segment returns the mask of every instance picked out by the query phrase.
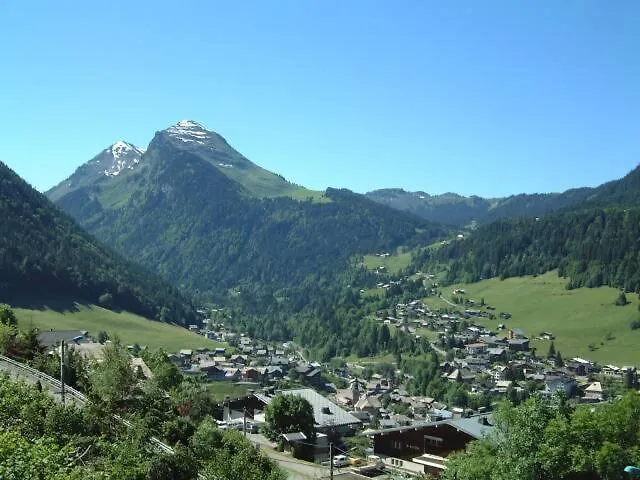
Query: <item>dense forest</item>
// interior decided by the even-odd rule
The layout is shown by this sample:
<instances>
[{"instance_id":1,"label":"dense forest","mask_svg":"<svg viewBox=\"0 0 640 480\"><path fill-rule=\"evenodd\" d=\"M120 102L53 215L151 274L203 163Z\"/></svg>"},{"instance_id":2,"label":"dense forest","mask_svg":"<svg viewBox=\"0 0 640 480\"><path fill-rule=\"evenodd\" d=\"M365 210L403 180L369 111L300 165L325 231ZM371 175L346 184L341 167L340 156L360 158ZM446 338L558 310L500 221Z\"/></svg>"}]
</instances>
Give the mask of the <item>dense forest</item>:
<instances>
[{"instance_id":1,"label":"dense forest","mask_svg":"<svg viewBox=\"0 0 640 480\"><path fill-rule=\"evenodd\" d=\"M91 233L129 258L153 269L175 285L204 298L220 301L248 292L259 299L259 305L248 313L262 311L274 302L301 302L304 298L303 290L318 290L335 281L336 275L348 268L354 255L391 250L400 245L419 245L428 243L447 232L444 228L378 204L349 191L330 189L325 193L326 201L297 200L287 197L256 198L245 194L242 186L201 155L178 147L165 133L159 132L150 144L136 173L118 181L123 199L118 208L106 208L98 204L102 199L89 190L78 190L60 199L59 204L78 219Z\"/></svg>"},{"instance_id":2,"label":"dense forest","mask_svg":"<svg viewBox=\"0 0 640 480\"><path fill-rule=\"evenodd\" d=\"M557 213L536 219L503 220L480 227L468 238L434 250L424 250L414 258L413 268L438 268L443 265L447 266L444 283L469 282L499 276L503 278L526 275L534 275L557 269L560 275L568 278L567 288L592 287L607 285L635 292L640 291L640 208L595 208L581 211Z\"/></svg>"},{"instance_id":3,"label":"dense forest","mask_svg":"<svg viewBox=\"0 0 640 480\"><path fill-rule=\"evenodd\" d=\"M138 265L126 261L114 252L98 244L96 240L82 230L74 221L21 179L4 164L0 162L0 217L3 223L0 233L0 301L11 302L15 295L25 293L32 297L56 295L127 310L152 318L185 323L192 322L195 317L193 307L176 289Z\"/></svg>"}]
</instances>

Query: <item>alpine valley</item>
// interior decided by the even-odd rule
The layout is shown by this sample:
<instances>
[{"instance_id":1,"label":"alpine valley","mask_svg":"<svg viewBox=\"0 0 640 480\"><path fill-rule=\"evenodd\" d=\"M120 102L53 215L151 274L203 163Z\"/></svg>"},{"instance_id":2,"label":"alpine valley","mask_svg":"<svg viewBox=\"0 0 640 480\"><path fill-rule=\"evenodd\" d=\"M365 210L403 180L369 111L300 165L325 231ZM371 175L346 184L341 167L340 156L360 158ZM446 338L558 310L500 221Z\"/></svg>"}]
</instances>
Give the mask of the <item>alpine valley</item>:
<instances>
[{"instance_id":1,"label":"alpine valley","mask_svg":"<svg viewBox=\"0 0 640 480\"><path fill-rule=\"evenodd\" d=\"M139 262L199 301L225 305L225 318L255 337L271 340L295 340L324 361L334 356L365 355L409 348L380 341L377 313L390 307L394 299L435 294L416 272L431 272L442 285L478 282L494 277L507 278L556 272L570 290L582 287L622 288L636 292L640 290L637 241L640 235L637 206L640 195L640 170L596 188L580 188L557 194L523 194L501 199L466 198L452 193L439 196L388 189L363 195L331 187L324 192L308 190L254 164L231 147L223 137L188 119L156 133L146 150L121 140L103 151L46 194L92 234L130 260ZM382 295L372 294L381 280L395 286Z\"/></svg>"}]
</instances>

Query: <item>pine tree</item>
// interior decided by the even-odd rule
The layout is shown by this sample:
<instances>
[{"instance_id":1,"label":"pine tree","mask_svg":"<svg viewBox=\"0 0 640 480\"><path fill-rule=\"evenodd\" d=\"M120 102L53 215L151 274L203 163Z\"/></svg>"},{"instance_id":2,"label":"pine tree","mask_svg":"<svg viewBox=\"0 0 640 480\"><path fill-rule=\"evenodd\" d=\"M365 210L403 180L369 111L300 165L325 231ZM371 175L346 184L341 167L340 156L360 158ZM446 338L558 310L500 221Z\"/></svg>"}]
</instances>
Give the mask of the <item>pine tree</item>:
<instances>
[{"instance_id":1,"label":"pine tree","mask_svg":"<svg viewBox=\"0 0 640 480\"><path fill-rule=\"evenodd\" d=\"M557 367L561 367L565 365L564 364L562 356L560 352L561 351L557 351L555 357L554 365Z\"/></svg>"},{"instance_id":2,"label":"pine tree","mask_svg":"<svg viewBox=\"0 0 640 480\"><path fill-rule=\"evenodd\" d=\"M553 358L556 356L556 352L554 342L552 341L549 347L548 353L547 356L549 358Z\"/></svg>"}]
</instances>

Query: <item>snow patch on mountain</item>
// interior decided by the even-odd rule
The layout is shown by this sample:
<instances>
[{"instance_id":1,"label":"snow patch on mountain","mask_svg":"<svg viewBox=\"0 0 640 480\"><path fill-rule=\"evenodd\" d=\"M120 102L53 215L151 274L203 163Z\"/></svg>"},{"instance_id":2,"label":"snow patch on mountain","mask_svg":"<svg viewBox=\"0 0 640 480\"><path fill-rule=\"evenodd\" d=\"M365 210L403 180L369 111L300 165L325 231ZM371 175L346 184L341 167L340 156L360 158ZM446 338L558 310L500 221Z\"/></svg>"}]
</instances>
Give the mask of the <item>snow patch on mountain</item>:
<instances>
[{"instance_id":1,"label":"snow patch on mountain","mask_svg":"<svg viewBox=\"0 0 640 480\"><path fill-rule=\"evenodd\" d=\"M209 138L209 132L199 123L189 120L183 120L165 130L170 136L185 143L192 142L204 145Z\"/></svg>"},{"instance_id":2,"label":"snow patch on mountain","mask_svg":"<svg viewBox=\"0 0 640 480\"><path fill-rule=\"evenodd\" d=\"M144 150L124 141L120 140L104 151L107 155L106 159L110 161L110 165L102 172L108 177L117 176L126 169L134 169L139 163ZM101 163L99 159L97 163Z\"/></svg>"}]
</instances>

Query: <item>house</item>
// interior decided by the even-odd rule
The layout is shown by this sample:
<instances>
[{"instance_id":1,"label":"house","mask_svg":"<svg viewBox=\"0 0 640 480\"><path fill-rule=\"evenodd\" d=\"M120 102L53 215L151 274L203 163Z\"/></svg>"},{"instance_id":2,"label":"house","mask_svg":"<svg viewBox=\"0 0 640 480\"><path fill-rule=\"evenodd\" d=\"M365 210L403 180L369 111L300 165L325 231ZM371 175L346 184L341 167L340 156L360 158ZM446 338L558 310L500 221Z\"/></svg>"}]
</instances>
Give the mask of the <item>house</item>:
<instances>
[{"instance_id":1,"label":"house","mask_svg":"<svg viewBox=\"0 0 640 480\"><path fill-rule=\"evenodd\" d=\"M509 339L525 339L527 338L525 334L524 335L524 331L518 328L514 328L509 330Z\"/></svg>"},{"instance_id":2,"label":"house","mask_svg":"<svg viewBox=\"0 0 640 480\"><path fill-rule=\"evenodd\" d=\"M382 406L379 396L375 395L364 395L355 403L355 410L360 411L365 411L372 414L378 411Z\"/></svg>"},{"instance_id":3,"label":"house","mask_svg":"<svg viewBox=\"0 0 640 480\"><path fill-rule=\"evenodd\" d=\"M284 433L280 435L283 440L282 444L283 443L285 451L291 451L297 447L295 446L301 445L307 442L307 436L302 432L295 432L291 433Z\"/></svg>"},{"instance_id":4,"label":"house","mask_svg":"<svg viewBox=\"0 0 640 480\"><path fill-rule=\"evenodd\" d=\"M495 387L491 390L494 392L500 394L504 394L508 391L506 390L514 383L510 380L499 380L495 382Z\"/></svg>"},{"instance_id":5,"label":"house","mask_svg":"<svg viewBox=\"0 0 640 480\"><path fill-rule=\"evenodd\" d=\"M285 356L274 355L271 357L270 364L273 365L277 365L287 367L290 363L289 359Z\"/></svg>"},{"instance_id":6,"label":"house","mask_svg":"<svg viewBox=\"0 0 640 480\"><path fill-rule=\"evenodd\" d=\"M492 373L492 377L495 382L506 380L508 373L509 375L509 371L508 367L504 366L498 366L494 367L491 373Z\"/></svg>"},{"instance_id":7,"label":"house","mask_svg":"<svg viewBox=\"0 0 640 480\"><path fill-rule=\"evenodd\" d=\"M581 401L588 402L600 402L604 400L604 396L602 386L600 382L593 382L584 390L584 396Z\"/></svg>"},{"instance_id":8,"label":"house","mask_svg":"<svg viewBox=\"0 0 640 480\"><path fill-rule=\"evenodd\" d=\"M361 421L312 389L308 388L299 389L285 390L277 392L284 395L297 395L307 400L313 406L316 430L321 433L342 435L352 432L354 428L358 428L361 424ZM272 397L261 395L257 395L265 405L269 403Z\"/></svg>"},{"instance_id":9,"label":"house","mask_svg":"<svg viewBox=\"0 0 640 480\"><path fill-rule=\"evenodd\" d=\"M451 382L470 382L475 379L475 375L470 370L462 368L463 369L456 369L449 374L444 375L445 379Z\"/></svg>"},{"instance_id":10,"label":"house","mask_svg":"<svg viewBox=\"0 0 640 480\"><path fill-rule=\"evenodd\" d=\"M484 353L487 349L487 345L484 343L473 343L465 345L465 350L471 355L476 355Z\"/></svg>"},{"instance_id":11,"label":"house","mask_svg":"<svg viewBox=\"0 0 640 480\"><path fill-rule=\"evenodd\" d=\"M60 344L61 340L68 344L80 344L89 341L88 332L79 330L56 330L52 329L48 331L42 331L38 333L38 339L41 345L48 349Z\"/></svg>"},{"instance_id":12,"label":"house","mask_svg":"<svg viewBox=\"0 0 640 480\"><path fill-rule=\"evenodd\" d=\"M282 367L275 365L271 365L266 367L263 371L263 377L268 380L275 380L283 378L285 374Z\"/></svg>"},{"instance_id":13,"label":"house","mask_svg":"<svg viewBox=\"0 0 640 480\"><path fill-rule=\"evenodd\" d=\"M235 355L231 356L230 361L234 363L234 364L247 365L248 361L248 357L245 355Z\"/></svg>"},{"instance_id":14,"label":"house","mask_svg":"<svg viewBox=\"0 0 640 480\"><path fill-rule=\"evenodd\" d=\"M545 377L545 387L541 394L547 396L551 396L557 392L562 391L569 397L573 396L577 387L577 383L575 378L562 375L550 375Z\"/></svg>"},{"instance_id":15,"label":"house","mask_svg":"<svg viewBox=\"0 0 640 480\"><path fill-rule=\"evenodd\" d=\"M491 348L487 348L486 352L491 362L504 361L506 358L506 349L499 347L495 347Z\"/></svg>"},{"instance_id":16,"label":"house","mask_svg":"<svg viewBox=\"0 0 640 480\"><path fill-rule=\"evenodd\" d=\"M509 350L516 351L529 351L529 339L525 338L510 338L508 341L508 346Z\"/></svg>"},{"instance_id":17,"label":"house","mask_svg":"<svg viewBox=\"0 0 640 480\"><path fill-rule=\"evenodd\" d=\"M490 434L493 428L486 416L452 419L434 422L417 423L407 426L376 430L368 434L372 439L373 453L381 458L386 465L416 474L421 473L436 475L440 475L445 468L447 457L456 452L463 451L470 442Z\"/></svg>"},{"instance_id":18,"label":"house","mask_svg":"<svg viewBox=\"0 0 640 480\"><path fill-rule=\"evenodd\" d=\"M245 367L242 371L242 378L249 381L259 381L262 379L262 375L260 371L257 369L253 367Z\"/></svg>"}]
</instances>

